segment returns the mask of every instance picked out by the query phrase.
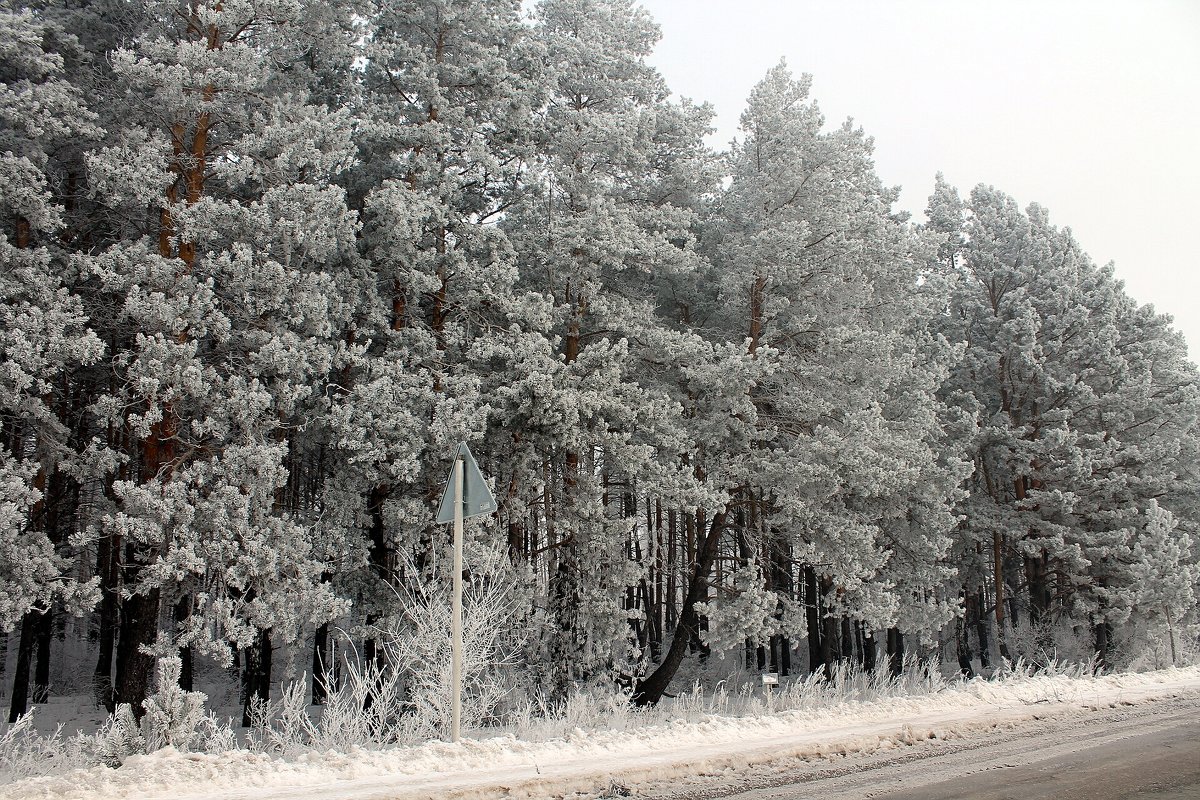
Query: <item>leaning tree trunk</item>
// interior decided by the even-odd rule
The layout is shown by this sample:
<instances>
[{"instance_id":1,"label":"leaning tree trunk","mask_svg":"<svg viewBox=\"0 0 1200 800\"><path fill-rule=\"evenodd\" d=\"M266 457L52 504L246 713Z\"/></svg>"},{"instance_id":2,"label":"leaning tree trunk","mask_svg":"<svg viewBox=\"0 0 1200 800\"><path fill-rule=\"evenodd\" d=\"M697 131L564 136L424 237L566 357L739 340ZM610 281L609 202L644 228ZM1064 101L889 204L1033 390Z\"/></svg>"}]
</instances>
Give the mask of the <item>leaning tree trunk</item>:
<instances>
[{"instance_id":1,"label":"leaning tree trunk","mask_svg":"<svg viewBox=\"0 0 1200 800\"><path fill-rule=\"evenodd\" d=\"M725 511L715 515L703 543L698 549L697 558L693 568L687 593L684 599L678 622L675 628L668 651L661 664L648 676L637 681L632 700L642 706L654 705L661 700L680 666L692 640L699 632L699 615L695 606L707 596L708 581L717 553L721 534L725 524Z\"/></svg>"}]
</instances>

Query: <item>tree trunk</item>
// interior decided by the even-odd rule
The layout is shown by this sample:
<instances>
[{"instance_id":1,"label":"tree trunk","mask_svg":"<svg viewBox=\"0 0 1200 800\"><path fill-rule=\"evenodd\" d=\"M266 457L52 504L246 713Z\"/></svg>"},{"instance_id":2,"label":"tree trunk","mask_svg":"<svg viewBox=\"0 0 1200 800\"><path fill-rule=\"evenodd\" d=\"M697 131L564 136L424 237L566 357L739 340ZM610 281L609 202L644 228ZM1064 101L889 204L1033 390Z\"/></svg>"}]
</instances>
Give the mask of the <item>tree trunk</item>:
<instances>
[{"instance_id":1,"label":"tree trunk","mask_svg":"<svg viewBox=\"0 0 1200 800\"><path fill-rule=\"evenodd\" d=\"M23 616L20 632L17 659L14 668L14 675L12 695L10 703L9 723L14 723L23 715L28 712L28 705L30 682L30 670L34 652L37 621L37 611L29 611Z\"/></svg>"},{"instance_id":2,"label":"tree trunk","mask_svg":"<svg viewBox=\"0 0 1200 800\"><path fill-rule=\"evenodd\" d=\"M36 615L35 629L36 662L31 699L33 704L43 704L48 701L50 692L50 673L51 649L54 619L53 606L47 606L44 612Z\"/></svg>"},{"instance_id":3,"label":"tree trunk","mask_svg":"<svg viewBox=\"0 0 1200 800\"><path fill-rule=\"evenodd\" d=\"M694 605L707 596L708 579L719 548L719 542L725 523L726 512L721 512L714 516L697 556L690 578L689 585L667 654L656 670L645 678L637 680L632 701L641 706L655 705L663 696L682 662L691 641L699 633L699 616Z\"/></svg>"},{"instance_id":4,"label":"tree trunk","mask_svg":"<svg viewBox=\"0 0 1200 800\"><path fill-rule=\"evenodd\" d=\"M324 705L328 696L327 674L331 668L329 657L329 623L324 623L317 628L315 633L312 662L312 704L317 706Z\"/></svg>"},{"instance_id":5,"label":"tree trunk","mask_svg":"<svg viewBox=\"0 0 1200 800\"><path fill-rule=\"evenodd\" d=\"M111 715L115 710L115 692L113 678L113 661L116 629L118 625L119 557L120 542L119 537L107 535L101 537L98 545L97 572L100 579L101 599L98 610L98 655L93 677L93 692L95 700L106 708Z\"/></svg>"},{"instance_id":6,"label":"tree trunk","mask_svg":"<svg viewBox=\"0 0 1200 800\"><path fill-rule=\"evenodd\" d=\"M269 701L272 663L272 646L269 628L259 632L256 642L244 652L244 667L242 681L242 692L243 706L242 727L250 727L254 716L253 712L257 701L264 704Z\"/></svg>"},{"instance_id":7,"label":"tree trunk","mask_svg":"<svg viewBox=\"0 0 1200 800\"><path fill-rule=\"evenodd\" d=\"M1164 617L1168 628L1171 657L1171 666L1174 667L1178 665L1178 657L1174 625L1171 616L1169 607L1164 606Z\"/></svg>"},{"instance_id":8,"label":"tree trunk","mask_svg":"<svg viewBox=\"0 0 1200 800\"><path fill-rule=\"evenodd\" d=\"M1008 659L1009 655L1004 636L1005 622L1004 606L1005 602L1004 559L1004 545L1001 532L994 532L993 538L994 578L995 600L995 636L997 644L997 649L1002 659Z\"/></svg>"},{"instance_id":9,"label":"tree trunk","mask_svg":"<svg viewBox=\"0 0 1200 800\"><path fill-rule=\"evenodd\" d=\"M1004 623L1004 610L1005 590L1003 570L1003 541L1001 532L994 532L993 539L994 582L995 604L995 619L999 637L999 631L1002 631Z\"/></svg>"},{"instance_id":10,"label":"tree trunk","mask_svg":"<svg viewBox=\"0 0 1200 800\"><path fill-rule=\"evenodd\" d=\"M27 218L23 216L19 216L16 218L14 243L17 249L27 249L31 242L31 226Z\"/></svg>"},{"instance_id":11,"label":"tree trunk","mask_svg":"<svg viewBox=\"0 0 1200 800\"><path fill-rule=\"evenodd\" d=\"M578 571L571 562L574 557L569 547L564 545L555 549L556 564L549 576L549 589L551 606L555 624L554 637L551 644L551 670L554 677L551 689L557 699L565 699L572 680L579 676L578 667L575 662L578 655L576 637L580 632L578 626L578 589L576 582Z\"/></svg>"},{"instance_id":12,"label":"tree trunk","mask_svg":"<svg viewBox=\"0 0 1200 800\"><path fill-rule=\"evenodd\" d=\"M1107 671L1110 667L1110 652L1112 637L1112 627L1107 618L1100 616L1099 621L1094 623L1095 648L1097 654L1099 671ZM1107 588L1107 579L1102 576L1097 578L1097 585L1101 588ZM1099 615L1103 615L1107 609L1102 598L1098 609Z\"/></svg>"},{"instance_id":13,"label":"tree trunk","mask_svg":"<svg viewBox=\"0 0 1200 800\"><path fill-rule=\"evenodd\" d=\"M512 564L517 565L525 563L528 559L526 544L525 529L520 520L510 519L507 525L507 536L509 559ZM510 489L510 500L516 492Z\"/></svg>"},{"instance_id":14,"label":"tree trunk","mask_svg":"<svg viewBox=\"0 0 1200 800\"><path fill-rule=\"evenodd\" d=\"M664 631L673 630L678 624L677 597L678 590L677 585L678 559L677 512L671 508L668 512L668 529L666 579L664 613Z\"/></svg>"},{"instance_id":15,"label":"tree trunk","mask_svg":"<svg viewBox=\"0 0 1200 800\"><path fill-rule=\"evenodd\" d=\"M643 618L640 629L639 641L644 651L649 653L652 662L657 662L660 650L659 641L659 635L655 628L655 620L653 612L652 593L648 582L644 576L638 582L637 593L643 613Z\"/></svg>"},{"instance_id":16,"label":"tree trunk","mask_svg":"<svg viewBox=\"0 0 1200 800\"><path fill-rule=\"evenodd\" d=\"M790 644L788 638L781 634L774 634L771 639L772 657L772 670L783 676L790 676L791 669Z\"/></svg>"},{"instance_id":17,"label":"tree trunk","mask_svg":"<svg viewBox=\"0 0 1200 800\"><path fill-rule=\"evenodd\" d=\"M869 673L873 672L876 668L876 641L872 632L864 627L863 634L863 669Z\"/></svg>"},{"instance_id":18,"label":"tree trunk","mask_svg":"<svg viewBox=\"0 0 1200 800\"><path fill-rule=\"evenodd\" d=\"M970 649L967 626L963 617L957 617L955 621L955 638L958 662L960 673L967 678L971 678L975 676L972 664L973 655Z\"/></svg>"},{"instance_id":19,"label":"tree trunk","mask_svg":"<svg viewBox=\"0 0 1200 800\"><path fill-rule=\"evenodd\" d=\"M160 600L160 592L157 587L127 598L124 603L117 651L116 703L129 703L136 718L140 719L144 713L143 702L147 696L154 669L154 658L141 650L141 645L153 645L157 635Z\"/></svg>"},{"instance_id":20,"label":"tree trunk","mask_svg":"<svg viewBox=\"0 0 1200 800\"><path fill-rule=\"evenodd\" d=\"M179 648L178 654L181 661L181 669L178 681L179 687L185 691L193 691L194 675L193 650L189 644ZM190 595L185 595L177 601L174 610L175 620L177 627L184 625L191 616L192 606L192 600Z\"/></svg>"},{"instance_id":21,"label":"tree trunk","mask_svg":"<svg viewBox=\"0 0 1200 800\"><path fill-rule=\"evenodd\" d=\"M663 573L665 568L663 530L663 512L661 502L656 499L654 505L655 509L654 524L655 547L653 563L653 577L652 584L653 590L652 612L654 620L652 642L652 661L657 662L661 656L662 646L664 639L664 578Z\"/></svg>"},{"instance_id":22,"label":"tree trunk","mask_svg":"<svg viewBox=\"0 0 1200 800\"><path fill-rule=\"evenodd\" d=\"M1112 626L1107 620L1103 620L1095 625L1095 645L1097 654L1099 670L1107 672L1110 668L1110 652L1112 637Z\"/></svg>"},{"instance_id":23,"label":"tree trunk","mask_svg":"<svg viewBox=\"0 0 1200 800\"><path fill-rule=\"evenodd\" d=\"M986 669L990 667L990 661L988 627L984 610L986 606L986 599L985 592L981 589L975 597L974 614L979 656L982 668Z\"/></svg>"},{"instance_id":24,"label":"tree trunk","mask_svg":"<svg viewBox=\"0 0 1200 800\"><path fill-rule=\"evenodd\" d=\"M887 652L889 664L889 671L892 676L899 676L903 671L904 653L905 655L903 635L898 629L893 627L888 629L887 636Z\"/></svg>"},{"instance_id":25,"label":"tree trunk","mask_svg":"<svg viewBox=\"0 0 1200 800\"><path fill-rule=\"evenodd\" d=\"M784 542L776 542L771 551L772 558L771 562L772 584L775 591L785 596L790 601L795 600L795 592L790 545ZM788 637L782 634L776 634L771 638L773 669L785 677L791 674L791 645ZM776 610L775 617L780 621L783 617L783 607L781 603Z\"/></svg>"},{"instance_id":26,"label":"tree trunk","mask_svg":"<svg viewBox=\"0 0 1200 800\"><path fill-rule=\"evenodd\" d=\"M848 662L854 661L854 641L851 623L848 616L843 615L841 622L841 660Z\"/></svg>"},{"instance_id":27,"label":"tree trunk","mask_svg":"<svg viewBox=\"0 0 1200 800\"><path fill-rule=\"evenodd\" d=\"M1046 554L1043 552L1040 556L1026 557L1025 562L1026 574L1030 599L1030 622L1036 625L1045 619L1049 610L1050 600L1048 578L1048 567Z\"/></svg>"},{"instance_id":28,"label":"tree trunk","mask_svg":"<svg viewBox=\"0 0 1200 800\"><path fill-rule=\"evenodd\" d=\"M371 571L379 581L386 585L392 585L391 563L391 548L388 543L383 507L391 491L391 487L383 483L372 488L368 493L367 508L370 517L368 554ZM373 636L368 636L363 645L363 658L367 665L382 666L383 653ZM365 620L367 629L371 630L378 620L377 613L368 613Z\"/></svg>"},{"instance_id":29,"label":"tree trunk","mask_svg":"<svg viewBox=\"0 0 1200 800\"><path fill-rule=\"evenodd\" d=\"M821 653L824 672L826 680L834 680L834 670L837 664L841 650L841 645L839 639L839 623L836 617L826 611L821 624L822 631L821 638Z\"/></svg>"},{"instance_id":30,"label":"tree trunk","mask_svg":"<svg viewBox=\"0 0 1200 800\"><path fill-rule=\"evenodd\" d=\"M766 285L766 276L756 270L750 289L750 319L748 352L751 357L755 357L762 333L764 319L764 297Z\"/></svg>"},{"instance_id":31,"label":"tree trunk","mask_svg":"<svg viewBox=\"0 0 1200 800\"><path fill-rule=\"evenodd\" d=\"M833 590L833 579L826 575L821 575L819 581L819 595L822 602L823 612L820 624L821 632L821 656L826 680L832 680L834 676L834 669L839 659L841 651L839 619L830 613L829 608L830 604L824 600Z\"/></svg>"},{"instance_id":32,"label":"tree trunk","mask_svg":"<svg viewBox=\"0 0 1200 800\"><path fill-rule=\"evenodd\" d=\"M823 652L820 631L820 601L817 589L817 580L814 568L806 565L804 569L804 597L809 657L809 674L814 673L824 665Z\"/></svg>"}]
</instances>

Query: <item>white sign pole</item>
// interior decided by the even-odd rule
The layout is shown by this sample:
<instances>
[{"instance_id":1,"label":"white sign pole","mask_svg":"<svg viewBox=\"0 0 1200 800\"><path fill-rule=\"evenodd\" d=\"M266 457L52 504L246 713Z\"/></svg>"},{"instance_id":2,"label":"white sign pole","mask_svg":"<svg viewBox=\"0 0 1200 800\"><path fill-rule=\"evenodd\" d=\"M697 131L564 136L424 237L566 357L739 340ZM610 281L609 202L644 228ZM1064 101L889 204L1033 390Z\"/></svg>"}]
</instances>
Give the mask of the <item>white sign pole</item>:
<instances>
[{"instance_id":1,"label":"white sign pole","mask_svg":"<svg viewBox=\"0 0 1200 800\"><path fill-rule=\"evenodd\" d=\"M451 633L451 741L460 741L463 682L462 668L463 656L463 631L462 594L464 519L482 516L497 511L497 503L465 441L459 444L456 450L451 471L438 506L436 520L438 524L453 523L453 585Z\"/></svg>"},{"instance_id":2,"label":"white sign pole","mask_svg":"<svg viewBox=\"0 0 1200 800\"><path fill-rule=\"evenodd\" d=\"M451 727L452 741L457 743L460 739L462 680L462 650L463 646L462 621L462 604L463 520L464 460L460 457L455 459L454 474L454 530L452 624L452 714Z\"/></svg>"}]
</instances>

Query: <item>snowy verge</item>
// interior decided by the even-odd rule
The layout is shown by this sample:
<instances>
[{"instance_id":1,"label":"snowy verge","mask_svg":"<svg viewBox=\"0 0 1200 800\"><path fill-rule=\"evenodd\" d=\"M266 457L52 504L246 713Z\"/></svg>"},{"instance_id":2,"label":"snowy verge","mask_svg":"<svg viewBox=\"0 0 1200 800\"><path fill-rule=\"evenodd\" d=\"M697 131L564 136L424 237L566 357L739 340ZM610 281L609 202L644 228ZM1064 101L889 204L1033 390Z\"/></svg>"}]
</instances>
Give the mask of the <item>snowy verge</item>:
<instances>
[{"instance_id":1,"label":"snowy verge","mask_svg":"<svg viewBox=\"0 0 1200 800\"><path fill-rule=\"evenodd\" d=\"M701 719L593 732L578 729L565 738L533 743L506 736L450 744L441 742L377 751L310 753L288 760L242 751L219 754L182 754L169 748L129 759L119 770L100 767L10 784L0 793L9 800L123 799L146 798L317 798L331 800L515 797L547 797L711 771L785 758L828 755L897 746L917 740L1018 724L1026 720L1200 692L1200 666L1146 673L1079 678L1062 675L1023 677L997 682L978 680L952 685L935 694L918 697L895 697L744 718L711 715Z\"/></svg>"}]
</instances>

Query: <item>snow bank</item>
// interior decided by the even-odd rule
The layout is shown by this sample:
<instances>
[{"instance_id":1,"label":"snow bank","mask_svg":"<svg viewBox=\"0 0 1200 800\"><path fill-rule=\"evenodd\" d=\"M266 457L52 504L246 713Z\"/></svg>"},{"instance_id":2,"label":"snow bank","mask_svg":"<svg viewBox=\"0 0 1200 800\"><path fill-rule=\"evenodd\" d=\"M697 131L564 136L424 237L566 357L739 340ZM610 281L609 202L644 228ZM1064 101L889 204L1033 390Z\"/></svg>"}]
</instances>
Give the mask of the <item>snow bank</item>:
<instances>
[{"instance_id":1,"label":"snow bank","mask_svg":"<svg viewBox=\"0 0 1200 800\"><path fill-rule=\"evenodd\" d=\"M1098 677L1036 676L993 682L979 680L953 685L933 695L841 703L827 708L740 718L711 715L699 720L661 723L619 731L590 732L579 729L562 738L536 743L503 736L451 744L440 742L380 751L311 753L288 760L242 751L214 755L181 753L169 748L144 756L131 757L120 769L96 768L9 784L1 793L8 800L41 800L141 798L317 798L329 800L508 797L543 797L701 772L790 757L823 755L895 746L934 736L958 735L1054 714L1066 714L1200 691L1200 667Z\"/></svg>"}]
</instances>

